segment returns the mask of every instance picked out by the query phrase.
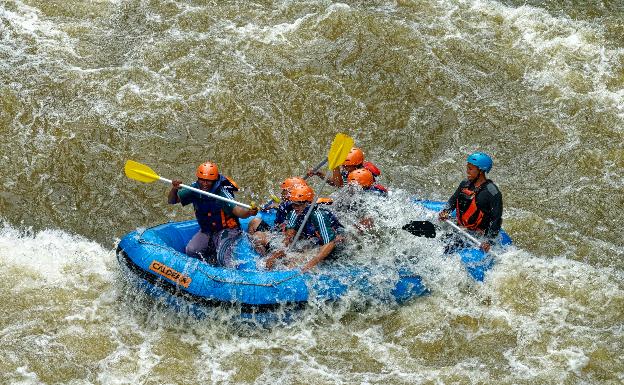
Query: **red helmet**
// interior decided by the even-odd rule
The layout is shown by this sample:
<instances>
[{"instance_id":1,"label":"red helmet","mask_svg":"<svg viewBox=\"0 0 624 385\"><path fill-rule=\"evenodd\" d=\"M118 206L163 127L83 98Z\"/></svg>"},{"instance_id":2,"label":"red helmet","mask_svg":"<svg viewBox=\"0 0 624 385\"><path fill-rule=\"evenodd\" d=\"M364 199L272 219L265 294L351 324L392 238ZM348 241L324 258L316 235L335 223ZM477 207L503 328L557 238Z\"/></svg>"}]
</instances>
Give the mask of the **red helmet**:
<instances>
[{"instance_id":1,"label":"red helmet","mask_svg":"<svg viewBox=\"0 0 624 385\"><path fill-rule=\"evenodd\" d=\"M290 189L290 193L289 200L293 202L312 202L314 196L314 192L312 188L307 185L295 185Z\"/></svg>"},{"instance_id":2,"label":"red helmet","mask_svg":"<svg viewBox=\"0 0 624 385\"><path fill-rule=\"evenodd\" d=\"M364 188L368 188L372 186L374 182L374 178L372 173L368 169L360 168L349 173L347 178L349 184L358 184Z\"/></svg>"},{"instance_id":3,"label":"red helmet","mask_svg":"<svg viewBox=\"0 0 624 385\"><path fill-rule=\"evenodd\" d=\"M364 160L364 155L361 149L354 147L352 147L346 159L343 163L344 166L358 166L362 164Z\"/></svg>"},{"instance_id":4,"label":"red helmet","mask_svg":"<svg viewBox=\"0 0 624 385\"><path fill-rule=\"evenodd\" d=\"M281 189L289 189L297 185L307 185L306 181L303 178L299 177L290 177L286 179L280 185Z\"/></svg>"},{"instance_id":5,"label":"red helmet","mask_svg":"<svg viewBox=\"0 0 624 385\"><path fill-rule=\"evenodd\" d=\"M196 173L196 176L201 179L204 179L214 181L218 179L219 175L218 169L217 165L211 162L206 162L198 166Z\"/></svg>"}]
</instances>

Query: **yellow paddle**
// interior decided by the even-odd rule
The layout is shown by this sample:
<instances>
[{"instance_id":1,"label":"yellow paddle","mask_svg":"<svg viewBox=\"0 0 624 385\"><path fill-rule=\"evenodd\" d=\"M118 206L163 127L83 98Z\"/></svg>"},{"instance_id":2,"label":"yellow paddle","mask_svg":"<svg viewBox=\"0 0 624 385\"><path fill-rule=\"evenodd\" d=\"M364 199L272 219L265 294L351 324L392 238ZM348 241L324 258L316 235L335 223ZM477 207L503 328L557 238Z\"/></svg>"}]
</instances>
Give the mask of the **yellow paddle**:
<instances>
[{"instance_id":1,"label":"yellow paddle","mask_svg":"<svg viewBox=\"0 0 624 385\"><path fill-rule=\"evenodd\" d=\"M131 160L127 160L125 165L124 170L127 177L145 183L151 183L158 180L171 184L171 180L162 177L158 175L149 167L143 164ZM234 204L248 209L252 209L252 206L227 198L183 184L180 184L180 187L226 202Z\"/></svg>"},{"instance_id":2,"label":"yellow paddle","mask_svg":"<svg viewBox=\"0 0 624 385\"><path fill-rule=\"evenodd\" d=\"M354 142L352 138L339 132L335 137L330 148L327 159L328 161L328 171L324 180L322 180L320 188L313 198L313 202L311 206L308 210L293 240L288 249L291 250L299 238L308 219L317 203L317 197L321 195L327 181L331 178L333 170L341 165L346 159L348 154L353 146Z\"/></svg>"}]
</instances>

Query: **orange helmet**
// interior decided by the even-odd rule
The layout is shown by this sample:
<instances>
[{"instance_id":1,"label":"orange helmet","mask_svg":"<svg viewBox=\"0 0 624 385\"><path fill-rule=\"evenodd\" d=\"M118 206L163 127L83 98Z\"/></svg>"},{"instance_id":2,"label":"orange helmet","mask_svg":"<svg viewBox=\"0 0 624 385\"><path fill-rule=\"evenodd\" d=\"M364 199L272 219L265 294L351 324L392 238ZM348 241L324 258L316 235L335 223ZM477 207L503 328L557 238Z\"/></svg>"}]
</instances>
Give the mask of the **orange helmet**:
<instances>
[{"instance_id":1,"label":"orange helmet","mask_svg":"<svg viewBox=\"0 0 624 385\"><path fill-rule=\"evenodd\" d=\"M216 164L211 162L206 162L198 166L196 173L196 176L201 179L211 180L213 181L218 179L219 175L218 168Z\"/></svg>"},{"instance_id":2,"label":"orange helmet","mask_svg":"<svg viewBox=\"0 0 624 385\"><path fill-rule=\"evenodd\" d=\"M368 169L361 168L348 173L348 183L352 184L358 184L364 188L368 188L372 186L374 182L374 178L372 173Z\"/></svg>"},{"instance_id":3,"label":"orange helmet","mask_svg":"<svg viewBox=\"0 0 624 385\"><path fill-rule=\"evenodd\" d=\"M290 195L289 199L293 202L312 202L314 196L314 192L312 188L307 185L294 185L290 190Z\"/></svg>"},{"instance_id":4,"label":"orange helmet","mask_svg":"<svg viewBox=\"0 0 624 385\"><path fill-rule=\"evenodd\" d=\"M297 185L307 185L306 181L303 178L299 177L290 177L286 179L280 185L281 189L289 189Z\"/></svg>"},{"instance_id":5,"label":"orange helmet","mask_svg":"<svg viewBox=\"0 0 624 385\"><path fill-rule=\"evenodd\" d=\"M361 149L360 149L356 147L352 147L346 159L343 163L344 166L357 166L362 164L364 160L364 155Z\"/></svg>"}]
</instances>

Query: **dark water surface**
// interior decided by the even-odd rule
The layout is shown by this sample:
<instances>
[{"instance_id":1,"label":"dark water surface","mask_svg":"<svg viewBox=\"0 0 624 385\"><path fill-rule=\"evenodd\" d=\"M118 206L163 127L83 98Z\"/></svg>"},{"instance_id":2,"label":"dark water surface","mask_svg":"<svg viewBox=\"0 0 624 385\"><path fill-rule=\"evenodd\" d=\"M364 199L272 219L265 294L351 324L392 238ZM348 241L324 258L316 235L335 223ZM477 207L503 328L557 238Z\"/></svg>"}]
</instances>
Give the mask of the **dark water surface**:
<instances>
[{"instance_id":1,"label":"dark water surface","mask_svg":"<svg viewBox=\"0 0 624 385\"><path fill-rule=\"evenodd\" d=\"M0 1L0 221L0 264L4 278L0 284L0 383L31 384L209 383L478 384L618 384L624 381L624 214L624 11L619 1L527 1L261 2L160 1L6 1ZM244 188L239 199L264 201L281 180L321 161L336 132L349 134L383 172L381 181L395 192L383 210L390 228L414 219L407 203L410 195L445 200L463 176L466 154L478 149L492 154L495 164L490 176L505 194L504 226L518 247L504 255L483 285L471 284L455 260L440 261L425 278L434 294L401 307L380 304L363 307L355 300L333 305L315 304L299 322L264 332L232 326L226 311L210 321L190 320L135 297L121 281L114 255L115 240L135 228L194 217L191 209L166 205L166 184L142 184L124 177L123 166L128 158L147 164L162 176L192 182L196 165L210 159ZM423 249L424 241L393 232L377 239L364 239L356 258L393 256L410 248Z\"/></svg>"}]
</instances>

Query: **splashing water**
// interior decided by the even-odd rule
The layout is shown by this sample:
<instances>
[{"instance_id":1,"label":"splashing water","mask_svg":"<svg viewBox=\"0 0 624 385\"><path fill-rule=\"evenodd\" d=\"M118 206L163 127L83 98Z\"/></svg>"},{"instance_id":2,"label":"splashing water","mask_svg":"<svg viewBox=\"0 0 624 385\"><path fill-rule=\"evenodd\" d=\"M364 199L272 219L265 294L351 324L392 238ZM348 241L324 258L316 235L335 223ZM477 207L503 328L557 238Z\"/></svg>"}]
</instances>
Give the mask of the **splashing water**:
<instances>
[{"instance_id":1,"label":"splashing water","mask_svg":"<svg viewBox=\"0 0 624 385\"><path fill-rule=\"evenodd\" d=\"M346 383L539 383L610 384L624 382L622 218L624 97L622 12L617 2L584 5L579 2L458 0L344 3L304 2L216 4L192 1L5 1L0 8L0 127L3 139L0 143L0 266L2 270L0 326L0 383L70 383ZM269 330L235 322L236 307L217 309L211 317L200 320L177 313L136 292L121 276L113 252L115 240L135 228L194 217L191 209L166 205L166 185L142 185L126 179L121 171L127 158L147 163L164 176L193 182L195 166L210 158L243 188L237 199L262 201L286 176L299 175L322 159L335 133L347 132L382 171L381 181L392 193L387 202L366 201L367 214L375 217L375 228L347 247L351 263L369 264L378 271L374 282L382 288L392 266L403 263L418 269L433 294L401 306L368 302L356 294L338 303L311 303L295 321ZM411 197L446 200L462 177L465 155L483 149L495 158L491 177L502 190L505 202L504 227L518 246L503 253L482 285L471 281L455 256L441 257L440 241L415 237L399 229L403 224L427 214L409 206Z\"/></svg>"}]
</instances>

